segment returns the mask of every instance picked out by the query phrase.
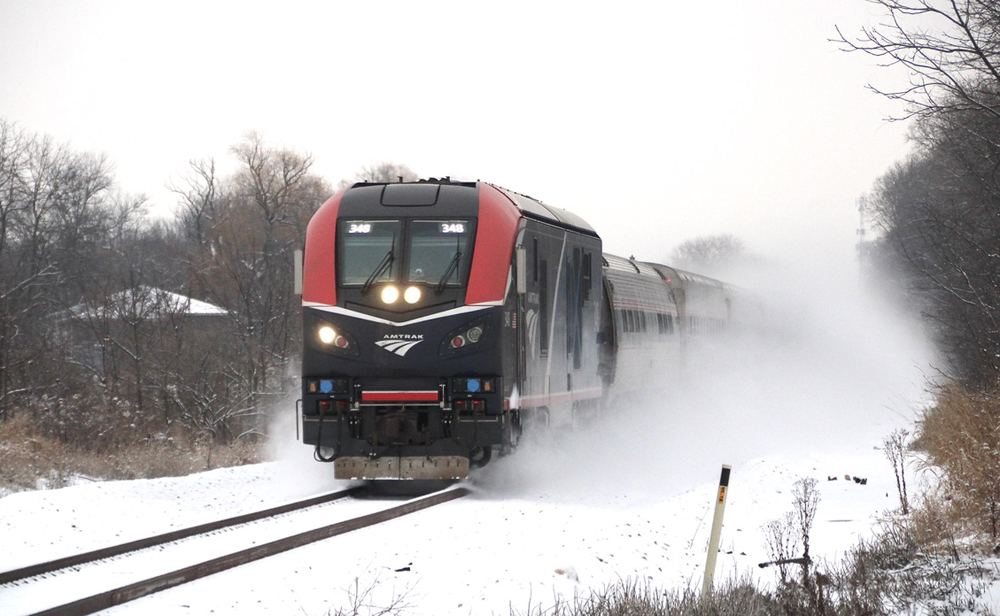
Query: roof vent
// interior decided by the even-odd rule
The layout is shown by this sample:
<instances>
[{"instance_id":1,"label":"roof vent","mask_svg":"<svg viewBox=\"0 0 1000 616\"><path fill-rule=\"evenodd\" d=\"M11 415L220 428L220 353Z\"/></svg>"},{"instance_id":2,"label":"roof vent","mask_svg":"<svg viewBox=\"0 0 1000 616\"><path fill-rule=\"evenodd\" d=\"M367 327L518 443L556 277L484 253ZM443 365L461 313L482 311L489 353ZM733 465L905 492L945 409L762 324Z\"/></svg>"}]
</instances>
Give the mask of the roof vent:
<instances>
[{"instance_id":1,"label":"roof vent","mask_svg":"<svg viewBox=\"0 0 1000 616\"><path fill-rule=\"evenodd\" d=\"M436 184L405 184L388 184L384 186L380 203L384 206L433 206L437 201L440 185Z\"/></svg>"}]
</instances>

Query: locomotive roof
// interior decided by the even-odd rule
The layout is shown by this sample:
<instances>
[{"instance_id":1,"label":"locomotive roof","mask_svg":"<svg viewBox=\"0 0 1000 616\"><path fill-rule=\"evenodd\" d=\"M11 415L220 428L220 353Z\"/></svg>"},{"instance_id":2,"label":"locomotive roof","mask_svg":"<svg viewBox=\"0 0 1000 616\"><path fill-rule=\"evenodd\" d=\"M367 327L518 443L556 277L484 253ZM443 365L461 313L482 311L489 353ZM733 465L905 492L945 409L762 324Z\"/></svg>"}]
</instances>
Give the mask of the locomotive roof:
<instances>
[{"instance_id":1,"label":"locomotive roof","mask_svg":"<svg viewBox=\"0 0 1000 616\"><path fill-rule=\"evenodd\" d=\"M556 223L560 226L570 227L597 237L597 232L581 217L566 210L550 206L532 198L503 188L495 185L489 184L507 196L525 216Z\"/></svg>"},{"instance_id":2,"label":"locomotive roof","mask_svg":"<svg viewBox=\"0 0 1000 616\"><path fill-rule=\"evenodd\" d=\"M442 195L455 189L449 187L474 188L491 187L506 196L510 201L524 216L540 220L563 227L567 227L594 236L598 236L597 231L581 217L568 211L548 205L525 195L485 182L466 182L454 181L449 178L431 178L413 182L391 183L355 183L351 189L367 189L378 188L382 190L380 200L382 205L395 206L418 206L435 204Z\"/></svg>"}]
</instances>

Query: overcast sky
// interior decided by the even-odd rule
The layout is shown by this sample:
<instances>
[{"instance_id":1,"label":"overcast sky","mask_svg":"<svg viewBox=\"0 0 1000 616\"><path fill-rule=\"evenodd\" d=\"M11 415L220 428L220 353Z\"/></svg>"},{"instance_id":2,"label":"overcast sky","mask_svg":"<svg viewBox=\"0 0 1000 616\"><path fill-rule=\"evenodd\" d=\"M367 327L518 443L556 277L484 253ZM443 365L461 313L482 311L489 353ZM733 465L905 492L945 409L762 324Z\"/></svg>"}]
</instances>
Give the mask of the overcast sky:
<instances>
[{"instance_id":1,"label":"overcast sky","mask_svg":"<svg viewBox=\"0 0 1000 616\"><path fill-rule=\"evenodd\" d=\"M714 3L622 2L276 2L0 0L0 116L82 150L107 153L124 191L145 193L161 213L175 206L164 184L183 175L191 158L215 157L220 163L248 130L260 131L267 142L314 155L314 171L334 183L377 161L402 162L421 175L486 180L580 214L603 235L606 251L662 261L679 242L708 234L731 233L766 255L833 245L848 255L859 223L855 202L890 165L908 152L904 124L883 121L901 109L864 89L869 82L885 84L894 76L865 57L837 51L835 24L851 34L879 19L864 0L723 0Z\"/></svg>"}]
</instances>

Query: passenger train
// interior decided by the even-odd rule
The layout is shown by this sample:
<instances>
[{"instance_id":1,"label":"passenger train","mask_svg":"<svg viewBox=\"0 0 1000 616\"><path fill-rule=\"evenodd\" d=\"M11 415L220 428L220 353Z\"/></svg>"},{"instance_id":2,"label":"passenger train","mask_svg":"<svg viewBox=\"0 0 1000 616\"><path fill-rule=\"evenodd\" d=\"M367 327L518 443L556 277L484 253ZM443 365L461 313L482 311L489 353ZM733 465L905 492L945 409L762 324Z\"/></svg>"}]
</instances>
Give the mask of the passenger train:
<instances>
[{"instance_id":1,"label":"passenger train","mask_svg":"<svg viewBox=\"0 0 1000 616\"><path fill-rule=\"evenodd\" d=\"M496 455L511 453L527 429L563 429L606 408L610 399L681 370L686 345L697 337L729 328L736 310L734 288L715 280L662 265L603 253L601 238L589 224L574 214L489 183L452 181L447 178L404 183L359 183L338 193L321 206L308 225L301 273L304 337L300 410L303 442L315 448L316 459L332 463L339 479L461 479Z\"/></svg>"}]
</instances>

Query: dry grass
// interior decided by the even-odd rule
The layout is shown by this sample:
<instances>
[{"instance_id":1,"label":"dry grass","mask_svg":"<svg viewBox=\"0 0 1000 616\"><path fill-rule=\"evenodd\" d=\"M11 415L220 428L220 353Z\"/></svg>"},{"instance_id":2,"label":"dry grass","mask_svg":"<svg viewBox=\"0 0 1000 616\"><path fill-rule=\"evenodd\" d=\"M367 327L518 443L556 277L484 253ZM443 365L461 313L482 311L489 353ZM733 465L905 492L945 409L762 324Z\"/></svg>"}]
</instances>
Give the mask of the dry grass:
<instances>
[{"instance_id":1,"label":"dry grass","mask_svg":"<svg viewBox=\"0 0 1000 616\"><path fill-rule=\"evenodd\" d=\"M988 535L994 541L1000 534L1000 387L987 391L972 390L957 383L941 388L935 406L924 412L913 448L926 454L927 462L942 471L941 496L926 503L927 509L921 514L922 532L927 532L929 539L942 532L934 530L950 526L954 530Z\"/></svg>"},{"instance_id":2,"label":"dry grass","mask_svg":"<svg viewBox=\"0 0 1000 616\"><path fill-rule=\"evenodd\" d=\"M550 607L530 606L525 610L511 610L511 616L879 616L891 614L939 614L948 616L975 613L988 613L981 599L997 573L976 559L930 556L922 553L914 542L905 519L901 518L883 526L874 538L859 543L838 563L824 563L825 573L812 576L807 583L814 585L811 591L792 575L777 581L776 587L768 588L751 579L727 581L717 586L709 596L703 597L694 590L666 590L644 583L624 581L573 601L563 600Z\"/></svg>"},{"instance_id":3,"label":"dry grass","mask_svg":"<svg viewBox=\"0 0 1000 616\"><path fill-rule=\"evenodd\" d=\"M260 445L240 441L231 446L221 446L177 428L172 433L121 444L100 453L64 443L33 428L28 415L22 415L0 424L0 493L36 489L40 487L62 487L79 477L112 480L180 476L211 469L252 463L261 460L262 449Z\"/></svg>"},{"instance_id":4,"label":"dry grass","mask_svg":"<svg viewBox=\"0 0 1000 616\"><path fill-rule=\"evenodd\" d=\"M949 494L941 490L923 494L912 510L908 520L908 528L915 542L923 553L930 555L945 556L957 558L962 554L988 554L995 545L987 533L982 532L982 522L974 516L970 517L968 510Z\"/></svg>"},{"instance_id":5,"label":"dry grass","mask_svg":"<svg viewBox=\"0 0 1000 616\"><path fill-rule=\"evenodd\" d=\"M767 592L756 588L752 581L732 581L722 584L705 597L693 589L678 591L665 591L648 583L625 580L585 597L572 601L559 602L549 608L529 607L525 611L511 610L511 616L634 616L767 616L785 614L777 599Z\"/></svg>"}]
</instances>

